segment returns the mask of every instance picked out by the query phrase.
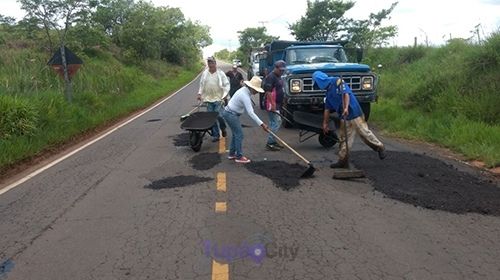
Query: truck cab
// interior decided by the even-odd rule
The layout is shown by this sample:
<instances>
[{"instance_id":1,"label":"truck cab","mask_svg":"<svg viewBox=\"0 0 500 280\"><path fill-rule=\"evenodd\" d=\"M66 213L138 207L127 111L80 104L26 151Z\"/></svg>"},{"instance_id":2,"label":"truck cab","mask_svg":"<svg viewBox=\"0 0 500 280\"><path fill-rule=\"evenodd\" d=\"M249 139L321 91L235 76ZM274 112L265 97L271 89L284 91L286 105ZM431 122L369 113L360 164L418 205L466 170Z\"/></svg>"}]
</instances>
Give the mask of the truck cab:
<instances>
[{"instance_id":1,"label":"truck cab","mask_svg":"<svg viewBox=\"0 0 500 280\"><path fill-rule=\"evenodd\" d=\"M377 76L370 71L370 66L358 63L363 58L359 51L356 54L358 62L350 62L344 46L345 42L304 42L282 41L274 41L266 46L267 56L265 60L269 73L273 70L274 62L281 59L287 63L287 69L282 77L284 81L284 88L283 113L288 120L293 120L293 111L299 111L321 113L324 107L324 103L325 91L318 88L313 82L312 77L312 73L318 70L325 72L329 76L341 77L352 89L362 108L367 120L370 113L370 103L376 101L376 97ZM291 126L293 125L285 121L284 126Z\"/></svg>"}]
</instances>

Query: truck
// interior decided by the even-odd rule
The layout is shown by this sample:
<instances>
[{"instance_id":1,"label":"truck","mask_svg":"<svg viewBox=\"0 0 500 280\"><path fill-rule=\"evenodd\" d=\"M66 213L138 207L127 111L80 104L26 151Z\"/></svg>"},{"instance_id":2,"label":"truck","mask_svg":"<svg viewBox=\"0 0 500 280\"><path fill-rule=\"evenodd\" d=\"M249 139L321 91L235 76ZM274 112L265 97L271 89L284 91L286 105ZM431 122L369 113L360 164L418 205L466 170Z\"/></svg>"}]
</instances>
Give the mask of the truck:
<instances>
[{"instance_id":1,"label":"truck","mask_svg":"<svg viewBox=\"0 0 500 280\"><path fill-rule=\"evenodd\" d=\"M260 66L259 68L261 57L265 57L266 53L262 48L254 48L251 52L249 56L249 65L247 73L247 79L250 80L253 76L257 76L261 78L263 78L263 76L260 72Z\"/></svg>"},{"instance_id":2,"label":"truck","mask_svg":"<svg viewBox=\"0 0 500 280\"><path fill-rule=\"evenodd\" d=\"M282 121L285 127L293 127L293 117L295 111L315 113L321 113L324 108L325 91L320 89L313 83L312 75L316 70L324 71L327 75L340 77L350 86L359 102L367 121L370 115L371 103L377 100L376 92L378 77L371 71L369 66L361 63L363 55L362 49L350 49L351 56L355 57L356 63L348 58L346 46L347 41L308 42L275 40L264 46L266 55L261 57L259 65L260 74L273 71L274 63L278 60L284 60L287 64L287 68L282 78L284 82L284 95L282 113L286 119ZM264 95L261 95L261 104Z\"/></svg>"}]
</instances>

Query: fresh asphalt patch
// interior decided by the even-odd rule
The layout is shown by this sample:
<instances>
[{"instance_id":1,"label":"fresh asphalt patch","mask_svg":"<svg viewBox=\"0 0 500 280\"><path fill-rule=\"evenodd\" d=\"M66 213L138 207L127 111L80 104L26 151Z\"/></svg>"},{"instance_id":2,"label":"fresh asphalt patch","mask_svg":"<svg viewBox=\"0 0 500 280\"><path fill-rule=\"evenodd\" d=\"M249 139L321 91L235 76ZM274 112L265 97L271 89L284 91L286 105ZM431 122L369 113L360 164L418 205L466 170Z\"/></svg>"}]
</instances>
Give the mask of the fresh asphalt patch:
<instances>
[{"instance_id":1,"label":"fresh asphalt patch","mask_svg":"<svg viewBox=\"0 0 500 280\"><path fill-rule=\"evenodd\" d=\"M372 182L375 189L390 198L421 207L461 214L472 212L488 215L500 216L500 188L494 183L461 171L451 165L439 160L427 156L403 152L388 152L387 159L379 160L374 152L359 151L351 153L351 159L357 168L361 169Z\"/></svg>"},{"instance_id":2,"label":"fresh asphalt patch","mask_svg":"<svg viewBox=\"0 0 500 280\"><path fill-rule=\"evenodd\" d=\"M221 157L219 153L201 153L191 158L190 163L193 169L200 170L208 170L212 168L216 165L220 163L221 163Z\"/></svg>"},{"instance_id":3,"label":"fresh asphalt patch","mask_svg":"<svg viewBox=\"0 0 500 280\"><path fill-rule=\"evenodd\" d=\"M145 122L157 122L163 120L161 119L149 119Z\"/></svg>"},{"instance_id":4,"label":"fresh asphalt patch","mask_svg":"<svg viewBox=\"0 0 500 280\"><path fill-rule=\"evenodd\" d=\"M299 179L302 174L308 168L298 164L292 164L282 161L258 161L256 162L251 162L245 165L248 170L254 173L268 178L272 180L277 187L282 189L288 191L300 185Z\"/></svg>"},{"instance_id":5,"label":"fresh asphalt patch","mask_svg":"<svg viewBox=\"0 0 500 280\"><path fill-rule=\"evenodd\" d=\"M189 137L189 133L183 133L173 136L173 140L174 146L178 147L185 146L190 146Z\"/></svg>"},{"instance_id":6,"label":"fresh asphalt patch","mask_svg":"<svg viewBox=\"0 0 500 280\"><path fill-rule=\"evenodd\" d=\"M206 177L188 176L184 176L180 175L182 176L168 177L154 181L144 187L146 188L156 190L163 189L167 189L183 187L198 184L196 183L206 182L214 179Z\"/></svg>"}]
</instances>

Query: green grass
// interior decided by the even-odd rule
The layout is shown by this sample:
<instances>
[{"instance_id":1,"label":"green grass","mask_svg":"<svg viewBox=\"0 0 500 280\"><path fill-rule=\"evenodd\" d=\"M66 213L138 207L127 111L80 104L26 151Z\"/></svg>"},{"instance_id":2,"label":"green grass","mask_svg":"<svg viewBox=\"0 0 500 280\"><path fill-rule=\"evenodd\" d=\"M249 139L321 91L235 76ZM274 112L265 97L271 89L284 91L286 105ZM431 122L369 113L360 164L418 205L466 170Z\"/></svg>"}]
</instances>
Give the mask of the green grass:
<instances>
[{"instance_id":1,"label":"green grass","mask_svg":"<svg viewBox=\"0 0 500 280\"><path fill-rule=\"evenodd\" d=\"M491 125L471 120L463 117L459 117L449 114L424 114L418 110L410 109L403 109L395 100L383 100L372 107L371 121L376 123L385 130L397 136L409 139L417 139L439 144L462 154L468 159L478 159L482 160L491 167L500 165L500 125Z\"/></svg>"},{"instance_id":2,"label":"green grass","mask_svg":"<svg viewBox=\"0 0 500 280\"><path fill-rule=\"evenodd\" d=\"M483 45L473 45L457 40L439 48L393 48L373 50L368 60L373 63L385 65L380 73L379 102L372 107L371 119L384 129L394 134L407 138L424 140L442 145L462 154L468 159L482 160L490 167L500 166L500 33L493 34Z\"/></svg>"},{"instance_id":3,"label":"green grass","mask_svg":"<svg viewBox=\"0 0 500 280\"><path fill-rule=\"evenodd\" d=\"M73 102L69 103L64 99L62 82L49 68L44 66L44 55L23 50L9 50L1 53L11 66L0 68L0 126L0 172L19 161L32 157L47 149L58 146L83 133L115 119L123 117L136 110L144 108L181 87L193 79L199 73L200 67L181 67L158 61L147 61L138 66L122 64L111 56L93 58L85 57L85 64L74 79L74 91Z\"/></svg>"}]
</instances>

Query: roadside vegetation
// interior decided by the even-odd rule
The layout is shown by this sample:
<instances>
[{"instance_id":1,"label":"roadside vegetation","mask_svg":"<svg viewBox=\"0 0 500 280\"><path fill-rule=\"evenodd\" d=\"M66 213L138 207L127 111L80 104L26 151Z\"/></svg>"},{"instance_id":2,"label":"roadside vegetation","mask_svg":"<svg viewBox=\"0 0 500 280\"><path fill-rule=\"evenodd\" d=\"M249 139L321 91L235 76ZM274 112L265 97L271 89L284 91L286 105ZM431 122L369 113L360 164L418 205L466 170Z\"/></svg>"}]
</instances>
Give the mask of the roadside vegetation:
<instances>
[{"instance_id":1,"label":"roadside vegetation","mask_svg":"<svg viewBox=\"0 0 500 280\"><path fill-rule=\"evenodd\" d=\"M387 131L406 138L423 140L439 144L462 154L469 160L477 159L485 162L488 167L500 166L500 33L496 32L480 44L474 44L459 39L451 40L446 46L436 47L378 48L369 51L365 63L374 66L381 64L379 90L379 102L372 107L371 120Z\"/></svg>"},{"instance_id":2,"label":"roadside vegetation","mask_svg":"<svg viewBox=\"0 0 500 280\"><path fill-rule=\"evenodd\" d=\"M128 0L76 1L61 0L22 1L28 13L25 19L18 21L0 15L0 174L15 163L29 158L67 142L77 137L147 106L178 89L193 79L201 69L201 48L211 43L208 27L186 20L179 8L155 7L147 3ZM65 45L85 62L72 80L73 95L70 102L65 95L65 82L46 64L61 44L60 31L54 23L43 21L50 16L43 17L35 10L46 4L45 11L51 11L56 14L62 11L61 5L79 5L79 16L75 18L65 38Z\"/></svg>"}]
</instances>

